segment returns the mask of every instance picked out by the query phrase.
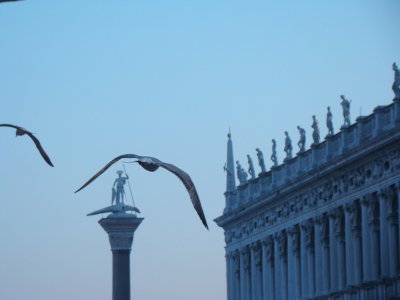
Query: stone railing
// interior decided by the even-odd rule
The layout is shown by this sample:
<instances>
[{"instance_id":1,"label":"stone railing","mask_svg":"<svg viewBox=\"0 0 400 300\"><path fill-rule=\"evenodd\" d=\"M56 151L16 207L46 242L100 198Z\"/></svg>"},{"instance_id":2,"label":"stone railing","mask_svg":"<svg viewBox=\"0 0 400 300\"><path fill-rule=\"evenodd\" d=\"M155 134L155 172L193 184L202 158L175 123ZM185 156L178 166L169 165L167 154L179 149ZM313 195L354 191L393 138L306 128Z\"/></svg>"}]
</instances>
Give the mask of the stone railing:
<instances>
[{"instance_id":1,"label":"stone railing","mask_svg":"<svg viewBox=\"0 0 400 300\"><path fill-rule=\"evenodd\" d=\"M342 129L334 135L327 136L325 140L305 151L277 166L272 168L267 172L261 173L258 177L238 186L235 191L226 193L226 204L225 213L258 200L262 198L262 195L278 190L309 175L319 171L347 156L353 152L362 150L365 146L370 145L372 141L378 140L386 134L391 132L395 128L400 125L400 99L394 99L393 103L386 106L377 106L371 115L358 117L355 123L348 127Z\"/></svg>"}]
</instances>

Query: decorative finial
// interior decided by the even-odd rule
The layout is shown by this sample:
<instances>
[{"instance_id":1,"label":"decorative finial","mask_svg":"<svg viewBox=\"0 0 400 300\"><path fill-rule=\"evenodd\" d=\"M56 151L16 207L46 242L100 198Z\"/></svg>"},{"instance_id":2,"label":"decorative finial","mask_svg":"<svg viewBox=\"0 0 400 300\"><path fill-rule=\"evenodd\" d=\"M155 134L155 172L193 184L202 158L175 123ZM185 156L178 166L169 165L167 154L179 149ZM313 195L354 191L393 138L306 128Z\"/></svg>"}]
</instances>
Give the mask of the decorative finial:
<instances>
[{"instance_id":1,"label":"decorative finial","mask_svg":"<svg viewBox=\"0 0 400 300\"><path fill-rule=\"evenodd\" d=\"M230 128L229 126L228 136L227 134L228 139L231 139L231 135Z\"/></svg>"}]
</instances>

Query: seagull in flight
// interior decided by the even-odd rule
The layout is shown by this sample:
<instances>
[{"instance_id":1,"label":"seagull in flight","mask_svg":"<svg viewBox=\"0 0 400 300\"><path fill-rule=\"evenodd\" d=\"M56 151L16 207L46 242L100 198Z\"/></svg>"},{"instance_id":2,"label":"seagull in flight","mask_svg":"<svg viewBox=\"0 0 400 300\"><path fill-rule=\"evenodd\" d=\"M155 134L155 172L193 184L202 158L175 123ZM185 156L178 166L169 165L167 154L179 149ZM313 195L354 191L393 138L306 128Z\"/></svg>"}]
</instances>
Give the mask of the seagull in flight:
<instances>
[{"instance_id":1,"label":"seagull in flight","mask_svg":"<svg viewBox=\"0 0 400 300\"><path fill-rule=\"evenodd\" d=\"M16 136L22 136L26 134L32 139L40 153L43 158L50 166L54 167L49 157L44 150L39 141L33 134L33 133L29 131L22 127L10 124L0 124L0 127L10 127L16 129Z\"/></svg>"},{"instance_id":2,"label":"seagull in flight","mask_svg":"<svg viewBox=\"0 0 400 300\"><path fill-rule=\"evenodd\" d=\"M181 180L188 192L192 203L204 226L208 229L207 223L202 207L199 197L193 182L188 174L179 168L171 164L163 162L154 157L135 155L137 154L125 154L116 157L107 164L75 192L76 193L86 187L115 163L122 159L137 159L135 162L139 163L142 167L148 171L152 172L156 171L159 167L163 168L171 172L177 176Z\"/></svg>"}]
</instances>

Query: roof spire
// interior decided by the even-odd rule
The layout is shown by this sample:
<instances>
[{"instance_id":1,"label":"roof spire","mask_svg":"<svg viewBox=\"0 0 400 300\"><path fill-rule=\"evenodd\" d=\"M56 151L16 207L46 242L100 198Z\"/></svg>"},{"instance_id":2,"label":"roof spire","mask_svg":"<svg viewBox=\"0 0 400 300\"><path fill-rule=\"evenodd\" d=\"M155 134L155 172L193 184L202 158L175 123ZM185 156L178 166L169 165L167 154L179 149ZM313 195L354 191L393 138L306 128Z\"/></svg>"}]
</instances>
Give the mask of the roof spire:
<instances>
[{"instance_id":1,"label":"roof spire","mask_svg":"<svg viewBox=\"0 0 400 300\"><path fill-rule=\"evenodd\" d=\"M230 128L227 137L228 137L227 148L227 159L226 164L224 168L226 172L227 176L227 180L226 191L229 192L233 191L236 189L235 176L234 159L233 154L233 144L232 144Z\"/></svg>"}]
</instances>

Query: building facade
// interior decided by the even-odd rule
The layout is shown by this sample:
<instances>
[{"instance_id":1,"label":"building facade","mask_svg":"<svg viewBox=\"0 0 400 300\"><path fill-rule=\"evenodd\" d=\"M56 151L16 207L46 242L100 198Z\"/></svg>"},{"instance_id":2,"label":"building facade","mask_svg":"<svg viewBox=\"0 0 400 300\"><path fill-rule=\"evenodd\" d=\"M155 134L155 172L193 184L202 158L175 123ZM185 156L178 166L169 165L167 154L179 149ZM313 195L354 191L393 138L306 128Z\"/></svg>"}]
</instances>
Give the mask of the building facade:
<instances>
[{"instance_id":1,"label":"building facade","mask_svg":"<svg viewBox=\"0 0 400 300\"><path fill-rule=\"evenodd\" d=\"M400 235L399 225L400 221L400 98L396 97L390 105L377 107L370 116L359 117L354 123L327 137L321 142L278 165L248 180L241 178L241 183L236 187L232 140L229 133L226 170L227 184L225 195L226 203L223 215L215 219L216 223L224 229L226 249L227 300L282 300L319 299L335 300L370 299L400 299L400 265L399 261Z\"/></svg>"}]
</instances>

